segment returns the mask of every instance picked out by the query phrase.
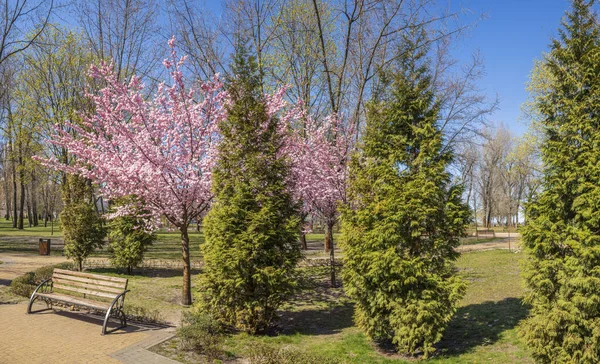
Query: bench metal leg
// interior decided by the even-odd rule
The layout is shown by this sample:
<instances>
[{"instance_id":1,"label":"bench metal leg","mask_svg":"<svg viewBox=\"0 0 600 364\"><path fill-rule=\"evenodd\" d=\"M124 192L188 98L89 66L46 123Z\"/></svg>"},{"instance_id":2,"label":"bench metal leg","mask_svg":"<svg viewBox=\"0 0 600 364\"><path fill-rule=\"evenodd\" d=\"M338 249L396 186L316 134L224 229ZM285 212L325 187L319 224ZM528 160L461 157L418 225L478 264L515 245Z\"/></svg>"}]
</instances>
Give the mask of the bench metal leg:
<instances>
[{"instance_id":1,"label":"bench metal leg","mask_svg":"<svg viewBox=\"0 0 600 364\"><path fill-rule=\"evenodd\" d=\"M102 335L105 335L110 316L114 308L114 313L116 317L118 317L122 325L114 330L116 330L127 326L126 317L123 311L124 296L127 291L119 295L114 299L106 313L102 329Z\"/></svg>"},{"instance_id":2,"label":"bench metal leg","mask_svg":"<svg viewBox=\"0 0 600 364\"><path fill-rule=\"evenodd\" d=\"M105 317L102 328L102 335L104 335L106 334L106 330L107 326L110 316L112 308L112 305L108 310L105 316Z\"/></svg>"},{"instance_id":3,"label":"bench metal leg","mask_svg":"<svg viewBox=\"0 0 600 364\"><path fill-rule=\"evenodd\" d=\"M27 314L31 314L32 312L31 310L33 302L40 297L36 296L38 295L33 295L30 299L29 303L28 304L27 310Z\"/></svg>"},{"instance_id":4,"label":"bench metal leg","mask_svg":"<svg viewBox=\"0 0 600 364\"><path fill-rule=\"evenodd\" d=\"M46 279L37 286L31 295L27 310L27 314L31 314L32 313L31 309L34 301L40 297L38 296L37 295L38 291L43 292L47 292L52 290L52 283L51 279Z\"/></svg>"}]
</instances>

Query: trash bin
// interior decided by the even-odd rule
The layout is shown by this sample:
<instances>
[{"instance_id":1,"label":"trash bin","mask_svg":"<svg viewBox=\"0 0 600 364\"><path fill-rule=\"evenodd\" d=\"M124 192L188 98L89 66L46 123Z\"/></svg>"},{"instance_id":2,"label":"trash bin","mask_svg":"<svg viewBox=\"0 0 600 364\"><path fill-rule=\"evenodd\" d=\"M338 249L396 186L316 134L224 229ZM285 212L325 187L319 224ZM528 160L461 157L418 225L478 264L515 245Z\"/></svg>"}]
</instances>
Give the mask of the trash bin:
<instances>
[{"instance_id":1,"label":"trash bin","mask_svg":"<svg viewBox=\"0 0 600 364\"><path fill-rule=\"evenodd\" d=\"M44 239L40 238L39 241L39 254L42 255L50 255L50 251L51 239Z\"/></svg>"}]
</instances>

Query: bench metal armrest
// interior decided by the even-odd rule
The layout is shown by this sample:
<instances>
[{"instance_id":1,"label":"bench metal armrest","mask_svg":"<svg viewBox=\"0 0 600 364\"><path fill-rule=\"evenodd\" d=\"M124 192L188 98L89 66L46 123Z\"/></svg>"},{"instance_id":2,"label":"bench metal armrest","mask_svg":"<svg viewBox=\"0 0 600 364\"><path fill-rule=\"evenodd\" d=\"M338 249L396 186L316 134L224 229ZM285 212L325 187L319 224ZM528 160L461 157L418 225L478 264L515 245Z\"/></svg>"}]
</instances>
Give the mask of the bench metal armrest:
<instances>
[{"instance_id":1,"label":"bench metal armrest","mask_svg":"<svg viewBox=\"0 0 600 364\"><path fill-rule=\"evenodd\" d=\"M50 293L52 289L52 278L49 278L40 283L36 288L31 295L28 306L27 311L28 314L32 313L31 312L31 308L33 303L36 298L38 291L42 290L43 291L47 286L48 288L48 283L50 283Z\"/></svg>"},{"instance_id":2,"label":"bench metal armrest","mask_svg":"<svg viewBox=\"0 0 600 364\"><path fill-rule=\"evenodd\" d=\"M124 301L124 297L127 292L130 292L130 290L126 290L116 296L112 302L111 304L111 308L117 301L117 300L121 298L122 297Z\"/></svg>"},{"instance_id":3,"label":"bench metal armrest","mask_svg":"<svg viewBox=\"0 0 600 364\"><path fill-rule=\"evenodd\" d=\"M48 282L50 282L50 288L52 288L52 277L41 282L36 288L32 294L30 298L31 300L41 288L43 292L43 288L48 286Z\"/></svg>"}]
</instances>

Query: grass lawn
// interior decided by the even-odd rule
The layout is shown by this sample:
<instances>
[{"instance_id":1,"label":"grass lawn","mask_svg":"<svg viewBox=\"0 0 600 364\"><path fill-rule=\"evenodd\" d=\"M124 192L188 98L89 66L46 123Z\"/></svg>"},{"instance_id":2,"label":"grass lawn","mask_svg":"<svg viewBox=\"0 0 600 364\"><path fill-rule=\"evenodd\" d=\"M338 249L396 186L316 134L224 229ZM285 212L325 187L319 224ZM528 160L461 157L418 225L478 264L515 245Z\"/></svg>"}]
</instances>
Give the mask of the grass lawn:
<instances>
[{"instance_id":1,"label":"grass lawn","mask_svg":"<svg viewBox=\"0 0 600 364\"><path fill-rule=\"evenodd\" d=\"M482 238L469 237L465 238L461 238L460 240L460 244L465 245L470 245L487 243L494 242L500 242L504 241L504 238Z\"/></svg>"},{"instance_id":2,"label":"grass lawn","mask_svg":"<svg viewBox=\"0 0 600 364\"><path fill-rule=\"evenodd\" d=\"M1 218L0 221L0 237L9 236L34 236L40 238L53 238L62 237L62 233L60 230L60 223L56 222L55 221L53 231L50 222L47 227L43 227L43 219L38 227L29 227L27 219L24 220L24 230L19 230L12 227L12 221Z\"/></svg>"},{"instance_id":3,"label":"grass lawn","mask_svg":"<svg viewBox=\"0 0 600 364\"><path fill-rule=\"evenodd\" d=\"M531 363L528 353L518 338L517 325L527 314L527 307L522 305L520 298L523 292L519 275L519 262L524 253L513 253L502 250L464 253L457 263L461 275L468 283L467 292L443 339L438 345L438 356L424 362L433 363ZM378 348L355 327L352 320L353 305L343 294L342 289L329 289L327 282L327 269L315 267L302 268L304 275L311 284L293 302L283 309L277 330L270 336L251 336L241 333L226 338L225 349L231 357L242 358L254 347L261 344L299 349L337 358L343 363L409 363L405 358ZM171 354L173 358L185 358L177 349L176 339L154 349L160 353Z\"/></svg>"},{"instance_id":4,"label":"grass lawn","mask_svg":"<svg viewBox=\"0 0 600 364\"><path fill-rule=\"evenodd\" d=\"M20 230L12 228L12 222L0 218L0 252L30 253L37 254L38 250L38 238L51 239L53 247L59 247L51 250L51 255L61 255L61 251L63 243L62 236L60 229L60 224L55 224L53 236L51 226L45 227L41 225L37 227L27 227L27 221L24 230ZM157 233L158 241L150 247L146 255L146 259L181 259L181 240L179 232L162 230ZM192 227L189 232L190 244L190 255L192 259L196 259L201 258L200 245L203 241L202 233L197 231ZM90 256L91 258L98 257L108 257L109 253L106 248L97 251Z\"/></svg>"},{"instance_id":5,"label":"grass lawn","mask_svg":"<svg viewBox=\"0 0 600 364\"><path fill-rule=\"evenodd\" d=\"M153 321L168 322L178 325L180 318L181 310L184 309L181 305L183 279L181 270L171 269L165 269L145 270L132 276L123 274L118 274L114 268L100 268L87 270L87 272L120 277L128 278L128 289L131 291L126 295L125 306L126 312L140 316L145 316L153 319ZM200 272L192 271L194 277ZM196 281L193 277L192 284Z\"/></svg>"},{"instance_id":6,"label":"grass lawn","mask_svg":"<svg viewBox=\"0 0 600 364\"><path fill-rule=\"evenodd\" d=\"M517 332L518 323L527 315L527 309L520 301L523 291L519 274L519 262L525 253L515 253L501 250L464 253L457 263L459 273L468 283L467 293L438 347L438 356L425 361L431 363L532 363L526 350L519 340ZM226 339L225 348L230 355L237 358L244 358L251 348L261 343L282 347L290 347L334 357L346 363L400 363L409 362L404 358L378 348L355 327L352 320L353 304L344 296L342 288L330 289L328 283L328 269L321 267L300 268L306 282L306 289L292 302L282 309L280 322L273 335L255 337L243 334L232 335ZM147 269L132 276L121 275L111 268L91 270L98 273L128 277L130 281L126 305L131 313L177 323L182 309L179 303L181 298L182 277L180 269ZM15 231L3 220L0 224L0 251L35 253L37 249L37 237L48 237L49 228L28 228L24 231ZM179 233L162 231L158 233L159 240L147 254L147 259L181 259ZM203 239L202 234L194 231L190 233L192 258L201 259L199 247ZM15 298L7 291L6 287L0 286L0 302L12 302ZM159 352L175 352L172 340L157 348ZM315 243L323 240L323 234L309 234L306 239ZM317 244L309 254L321 254ZM95 256L107 256L107 251L96 252ZM194 272L193 283L197 281L198 272Z\"/></svg>"}]
</instances>

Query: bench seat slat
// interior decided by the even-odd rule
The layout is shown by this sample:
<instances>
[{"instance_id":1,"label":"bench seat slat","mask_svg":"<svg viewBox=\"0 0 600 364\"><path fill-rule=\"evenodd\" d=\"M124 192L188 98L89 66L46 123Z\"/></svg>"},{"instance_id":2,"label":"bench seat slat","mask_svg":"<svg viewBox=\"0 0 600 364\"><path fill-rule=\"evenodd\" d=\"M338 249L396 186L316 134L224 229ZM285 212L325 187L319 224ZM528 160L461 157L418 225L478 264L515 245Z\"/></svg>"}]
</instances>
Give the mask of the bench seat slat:
<instances>
[{"instance_id":1,"label":"bench seat slat","mask_svg":"<svg viewBox=\"0 0 600 364\"><path fill-rule=\"evenodd\" d=\"M79 288L74 287L60 284L53 284L53 289L58 289L76 292L79 293L91 295L113 299L118 295L116 294L108 293Z\"/></svg>"},{"instance_id":2,"label":"bench seat slat","mask_svg":"<svg viewBox=\"0 0 600 364\"><path fill-rule=\"evenodd\" d=\"M108 281L120 283L127 283L128 280L125 278L116 277L112 277L95 274L79 272L72 271L55 268L54 272L67 275L82 277L86 278L90 278L98 280Z\"/></svg>"},{"instance_id":3,"label":"bench seat slat","mask_svg":"<svg viewBox=\"0 0 600 364\"><path fill-rule=\"evenodd\" d=\"M52 279L53 283L59 283L57 284L72 286L90 290L116 294L123 293L124 289L109 287L94 284L90 284L68 280L67 280L54 276Z\"/></svg>"},{"instance_id":4,"label":"bench seat slat","mask_svg":"<svg viewBox=\"0 0 600 364\"><path fill-rule=\"evenodd\" d=\"M67 303L76 304L74 305L84 306L99 310L105 311L109 309L110 303L90 300L87 299L74 297L57 293L38 293L37 296L43 297L62 302Z\"/></svg>"},{"instance_id":5,"label":"bench seat slat","mask_svg":"<svg viewBox=\"0 0 600 364\"><path fill-rule=\"evenodd\" d=\"M104 281L93 279L81 277L72 276L54 272L53 276L53 280L55 278L72 281L96 285L101 286L111 287L123 290L126 289L126 284Z\"/></svg>"}]
</instances>

